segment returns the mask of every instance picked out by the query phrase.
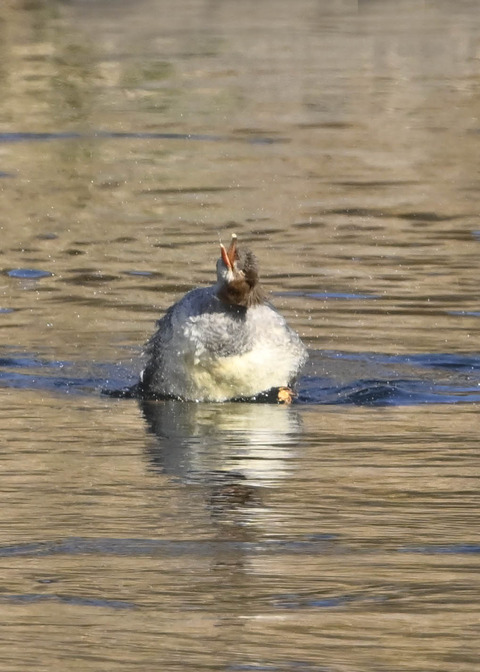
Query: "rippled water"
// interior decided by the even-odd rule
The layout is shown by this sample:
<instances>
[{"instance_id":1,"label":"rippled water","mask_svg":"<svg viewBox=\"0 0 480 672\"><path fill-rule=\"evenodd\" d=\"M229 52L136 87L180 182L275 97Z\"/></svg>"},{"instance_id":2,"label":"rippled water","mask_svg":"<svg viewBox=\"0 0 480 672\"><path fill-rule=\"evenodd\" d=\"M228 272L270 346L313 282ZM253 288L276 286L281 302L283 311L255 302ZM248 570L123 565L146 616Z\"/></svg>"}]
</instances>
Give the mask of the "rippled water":
<instances>
[{"instance_id":1,"label":"rippled water","mask_svg":"<svg viewBox=\"0 0 480 672\"><path fill-rule=\"evenodd\" d=\"M0 231L0 420L2 443L0 494L0 670L202 670L290 672L472 672L480 660L478 443L480 384L478 273L479 269L480 15L476 2L273 1L121 1L15 2L0 7ZM233 230L256 251L271 299L303 336L311 354L292 407L263 404L142 403L103 394L134 382L141 365L141 347L165 307L192 287L212 282L220 235L227 240Z\"/></svg>"}]
</instances>

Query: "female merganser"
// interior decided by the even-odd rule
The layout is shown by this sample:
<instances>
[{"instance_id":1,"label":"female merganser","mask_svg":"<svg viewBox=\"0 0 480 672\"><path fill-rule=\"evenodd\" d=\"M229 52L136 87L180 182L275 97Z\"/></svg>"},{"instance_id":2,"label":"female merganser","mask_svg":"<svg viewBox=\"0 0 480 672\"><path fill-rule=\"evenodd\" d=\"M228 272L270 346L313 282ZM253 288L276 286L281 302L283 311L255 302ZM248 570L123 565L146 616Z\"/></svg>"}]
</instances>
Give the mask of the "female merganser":
<instances>
[{"instance_id":1,"label":"female merganser","mask_svg":"<svg viewBox=\"0 0 480 672\"><path fill-rule=\"evenodd\" d=\"M194 289L173 305L157 323L158 329L146 345L147 364L140 377L139 392L145 398L177 398L183 400L220 402L228 400L249 399L280 390L277 400L289 403L291 399L291 387L307 358L307 351L299 337L287 324L284 318L267 302L263 291L259 284L256 259L252 252L237 248L237 238L234 233L228 250L221 244L221 255L217 262L217 283L210 287Z\"/></svg>"}]
</instances>

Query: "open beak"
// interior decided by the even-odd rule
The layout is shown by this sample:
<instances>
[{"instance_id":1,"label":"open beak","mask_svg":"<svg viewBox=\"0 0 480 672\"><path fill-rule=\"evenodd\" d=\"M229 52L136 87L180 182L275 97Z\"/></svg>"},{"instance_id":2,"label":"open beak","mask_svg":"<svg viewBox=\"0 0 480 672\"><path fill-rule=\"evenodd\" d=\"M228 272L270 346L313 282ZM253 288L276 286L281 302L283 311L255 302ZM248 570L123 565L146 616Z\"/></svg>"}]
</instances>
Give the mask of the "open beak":
<instances>
[{"instance_id":1,"label":"open beak","mask_svg":"<svg viewBox=\"0 0 480 672\"><path fill-rule=\"evenodd\" d=\"M233 268L236 256L236 252L237 238L236 234L232 234L232 239L229 247L227 251L223 244L220 244L221 252L221 256L224 263L228 270L233 271Z\"/></svg>"}]
</instances>

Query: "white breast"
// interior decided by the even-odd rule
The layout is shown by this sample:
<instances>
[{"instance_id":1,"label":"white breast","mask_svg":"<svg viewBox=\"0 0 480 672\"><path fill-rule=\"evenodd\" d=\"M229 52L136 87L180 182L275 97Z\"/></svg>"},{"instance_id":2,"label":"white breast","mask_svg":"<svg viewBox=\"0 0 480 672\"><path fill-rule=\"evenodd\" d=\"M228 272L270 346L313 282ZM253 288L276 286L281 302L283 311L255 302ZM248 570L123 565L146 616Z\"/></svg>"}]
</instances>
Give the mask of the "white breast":
<instances>
[{"instance_id":1,"label":"white breast","mask_svg":"<svg viewBox=\"0 0 480 672\"><path fill-rule=\"evenodd\" d=\"M232 325L231 318L222 314L204 314L192 316L178 315L174 325L174 334L164 354L164 365L163 378L165 385L164 393L190 400L205 401L223 401L238 397L250 397L272 388L287 386L306 360L306 350L297 335L288 328L283 317L266 304L248 310L247 317L241 331L235 335L230 333L237 325ZM224 356L206 346L206 342L219 341L219 353L232 336L244 342L243 352Z\"/></svg>"}]
</instances>

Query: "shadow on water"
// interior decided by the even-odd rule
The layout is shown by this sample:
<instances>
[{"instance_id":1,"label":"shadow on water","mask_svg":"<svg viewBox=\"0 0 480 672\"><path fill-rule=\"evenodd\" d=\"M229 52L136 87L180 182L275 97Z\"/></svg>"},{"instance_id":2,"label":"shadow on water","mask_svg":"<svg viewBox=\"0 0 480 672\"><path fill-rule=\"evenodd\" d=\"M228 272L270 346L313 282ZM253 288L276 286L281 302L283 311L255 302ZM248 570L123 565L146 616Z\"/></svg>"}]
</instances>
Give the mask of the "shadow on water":
<instances>
[{"instance_id":1,"label":"shadow on water","mask_svg":"<svg viewBox=\"0 0 480 672\"><path fill-rule=\"evenodd\" d=\"M476 403L480 401L480 356L446 353L399 355L360 353L347 353L332 351L310 351L310 359L304 374L300 380L296 405L340 405L397 406L428 404ZM15 351L5 348L0 353L0 386L6 388L35 389L66 394L98 394L102 392L113 396L135 383L140 366L136 354L125 364L89 362L84 363L49 360L41 355Z\"/></svg>"}]
</instances>

